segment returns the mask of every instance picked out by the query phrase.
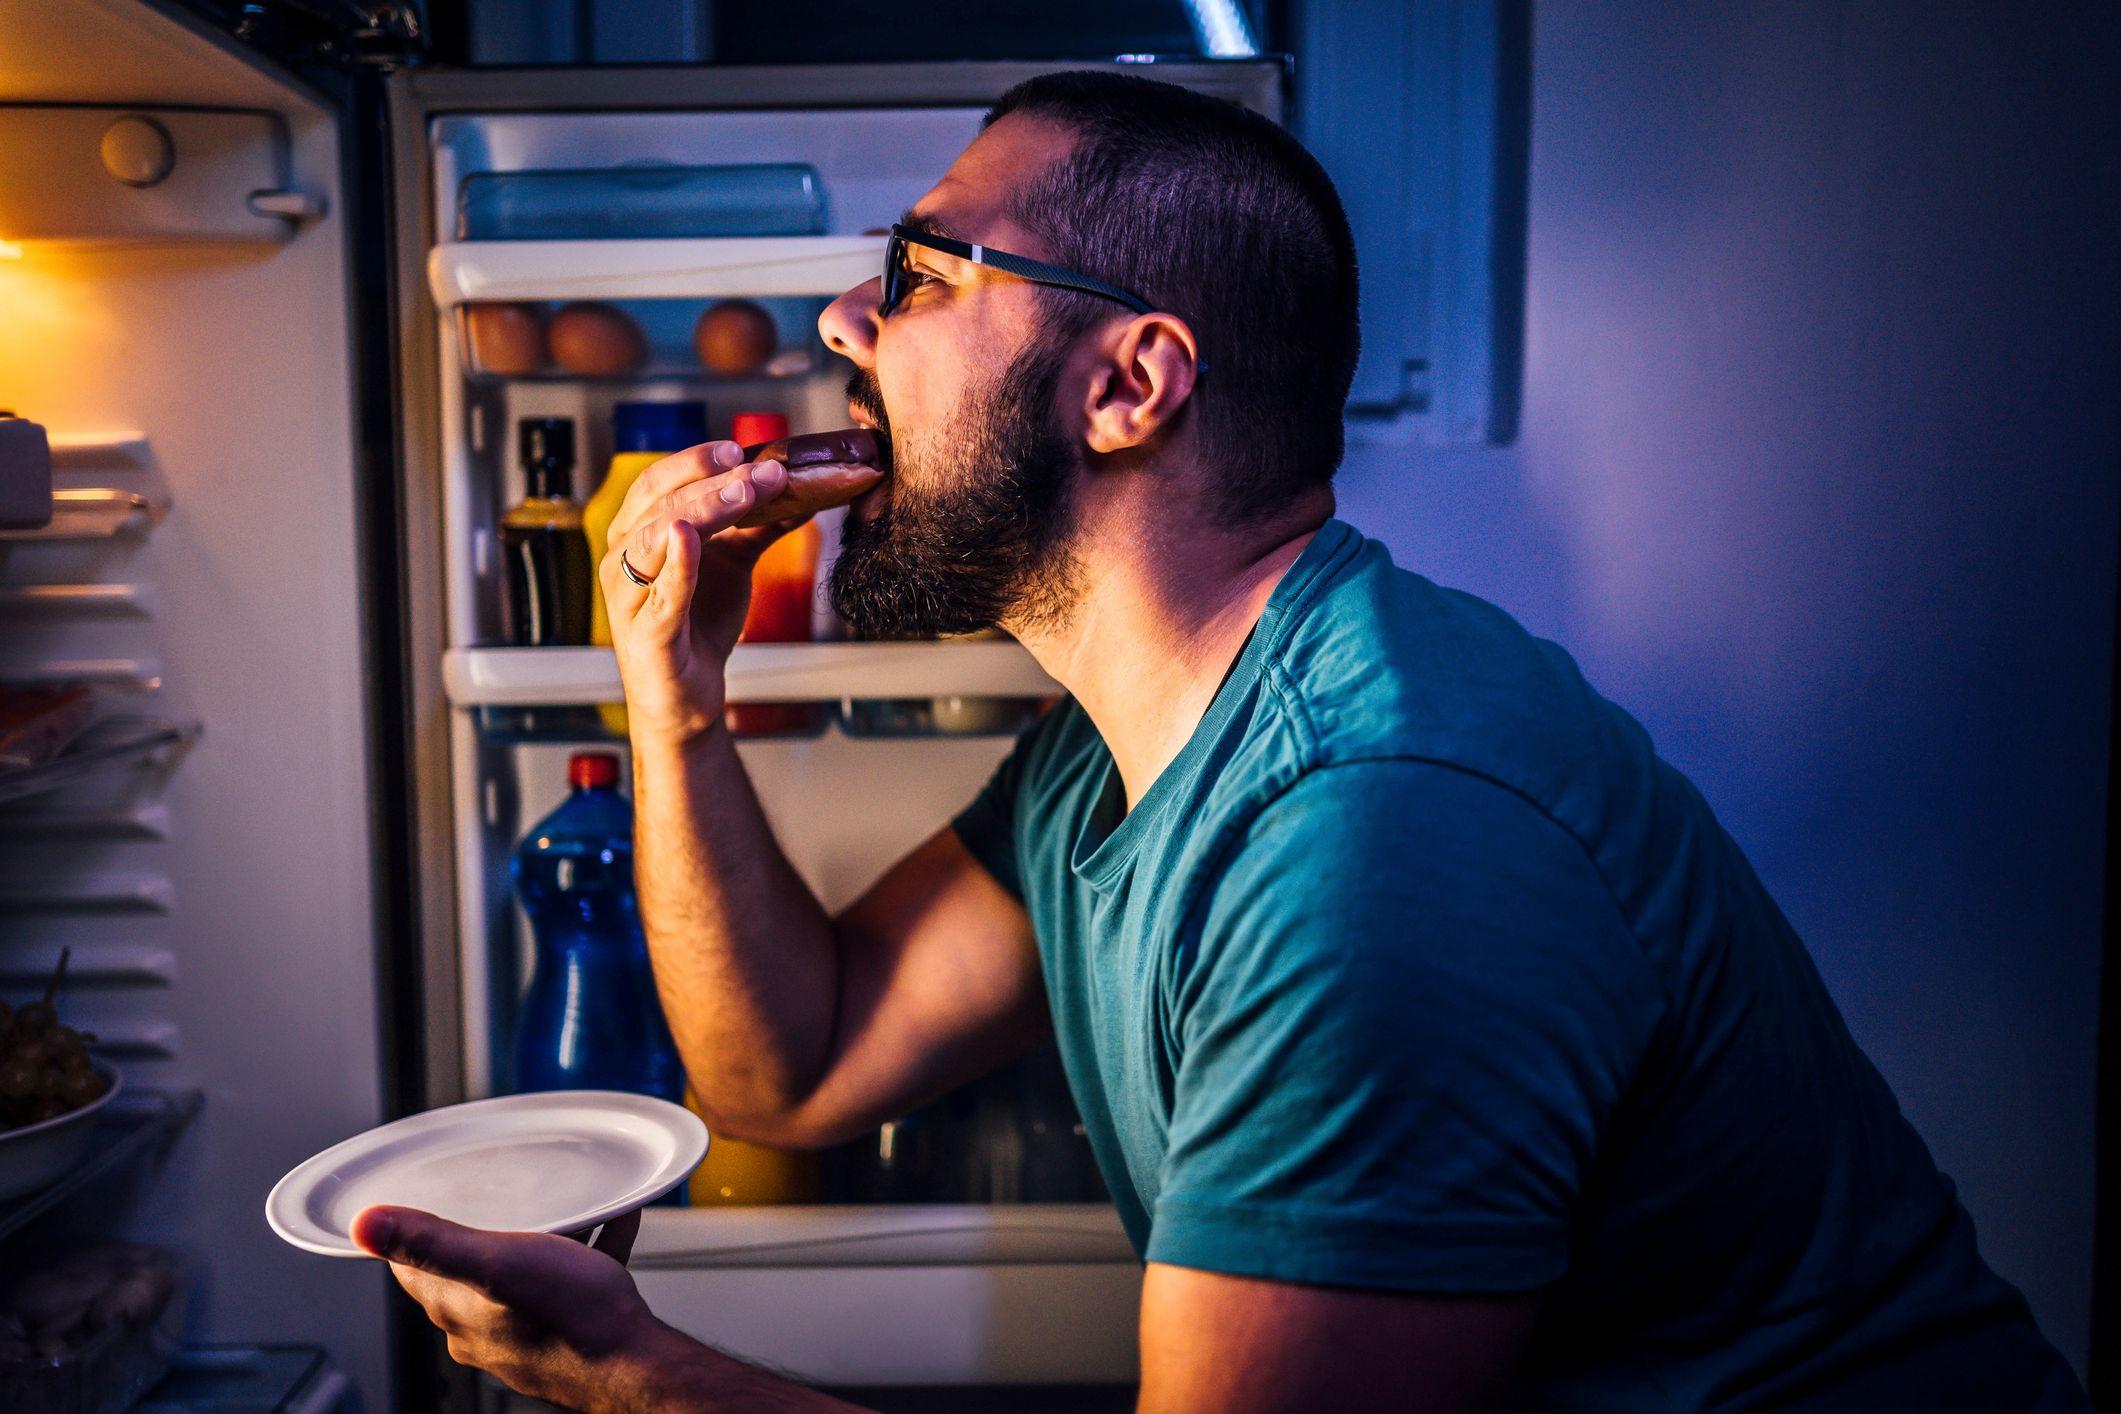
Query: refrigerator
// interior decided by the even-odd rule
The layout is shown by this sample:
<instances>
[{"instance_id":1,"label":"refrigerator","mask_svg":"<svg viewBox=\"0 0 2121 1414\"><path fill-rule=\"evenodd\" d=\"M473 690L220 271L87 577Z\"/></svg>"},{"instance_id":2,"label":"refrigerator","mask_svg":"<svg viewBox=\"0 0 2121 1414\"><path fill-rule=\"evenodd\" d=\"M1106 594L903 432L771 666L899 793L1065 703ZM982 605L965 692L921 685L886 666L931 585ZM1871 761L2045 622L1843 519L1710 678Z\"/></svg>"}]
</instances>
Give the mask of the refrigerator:
<instances>
[{"instance_id":1,"label":"refrigerator","mask_svg":"<svg viewBox=\"0 0 2121 1414\"><path fill-rule=\"evenodd\" d=\"M455 1374L380 1267L301 1254L271 1235L261 1208L272 1182L307 1155L392 1117L501 1091L528 943L506 866L519 835L563 797L570 751L624 748L598 713L621 697L608 649L505 646L496 516L524 494L513 429L522 417L574 418L581 447L574 495L595 489L620 399L704 398L717 433L735 409L782 410L799 430L843 426L846 368L799 327L828 299L877 271L884 227L942 174L999 93L1043 66L990 62L891 66L467 70L421 67L407 32L324 27L325 6L256 6L247 22L274 45L339 61L295 73L188 9L133 0L0 0L0 406L45 428L57 501L48 527L0 533L0 683L92 683L101 717L94 768L0 804L0 981L17 1001L71 948L68 1010L138 1095L163 1097L174 1139L123 1218L127 1235L177 1248L189 1276L188 1343L320 1346L364 1408L399 1408L442 1379L456 1408L504 1406L498 1388ZM1096 1192L1051 1193L1002 1176L873 1200L651 1210L631 1264L658 1315L719 1348L833 1386L1119 1385L1134 1378L1138 1262ZM972 796L1051 683L1013 642L745 644L730 664L731 701L809 704L824 729L741 747L780 842L828 908L838 908ZM801 235L465 239L466 178L724 163L809 167L823 198L818 228ZM654 345L645 368L624 376L489 372L466 342L478 306L580 302L628 310ZM770 376L712 376L688 353L690 322L709 302L736 296L767 304L789 357ZM1274 60L1156 63L1155 73L1280 115L1284 69ZM1023 1159L1000 1132L995 1174Z\"/></svg>"}]
</instances>

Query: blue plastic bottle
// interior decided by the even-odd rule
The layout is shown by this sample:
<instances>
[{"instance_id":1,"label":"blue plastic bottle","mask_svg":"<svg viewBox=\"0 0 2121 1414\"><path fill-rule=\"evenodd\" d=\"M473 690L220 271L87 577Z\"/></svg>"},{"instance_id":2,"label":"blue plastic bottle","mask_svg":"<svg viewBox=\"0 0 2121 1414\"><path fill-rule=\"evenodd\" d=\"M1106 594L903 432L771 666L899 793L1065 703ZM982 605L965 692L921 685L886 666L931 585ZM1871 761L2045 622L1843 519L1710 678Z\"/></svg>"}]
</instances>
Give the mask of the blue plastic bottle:
<instances>
[{"instance_id":1,"label":"blue plastic bottle","mask_svg":"<svg viewBox=\"0 0 2121 1414\"><path fill-rule=\"evenodd\" d=\"M536 952L532 978L521 1007L516 1038L516 1088L521 1091L616 1089L680 1101L686 1078L656 993L639 916L632 871L632 810L617 788L619 762L611 752L582 752L569 758L570 798L529 832L513 853L512 875L535 936Z\"/></svg>"}]
</instances>

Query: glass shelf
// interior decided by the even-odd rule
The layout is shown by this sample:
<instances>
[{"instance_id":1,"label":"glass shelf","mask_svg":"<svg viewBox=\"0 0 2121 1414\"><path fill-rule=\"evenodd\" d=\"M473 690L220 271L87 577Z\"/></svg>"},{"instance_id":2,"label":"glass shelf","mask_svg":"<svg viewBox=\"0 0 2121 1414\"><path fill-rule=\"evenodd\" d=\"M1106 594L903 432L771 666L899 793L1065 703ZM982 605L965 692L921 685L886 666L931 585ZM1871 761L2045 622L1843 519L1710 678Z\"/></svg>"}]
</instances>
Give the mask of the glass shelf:
<instances>
[{"instance_id":1,"label":"glass shelf","mask_svg":"<svg viewBox=\"0 0 2121 1414\"><path fill-rule=\"evenodd\" d=\"M613 374L580 374L549 365L534 372L505 374L468 368L465 377L485 383L566 384L612 385L626 387L648 384L689 386L731 395L762 394L801 383L820 374L822 361L813 357L798 367L789 364L784 371L761 370L753 374L730 375L711 372L694 363L688 365L669 359L652 361L635 371Z\"/></svg>"},{"instance_id":2,"label":"glass shelf","mask_svg":"<svg viewBox=\"0 0 2121 1414\"><path fill-rule=\"evenodd\" d=\"M92 723L67 751L52 760L39 765L0 772L0 803L32 797L123 766L150 763L197 740L203 729L198 723L181 723L145 718L119 717Z\"/></svg>"},{"instance_id":3,"label":"glass shelf","mask_svg":"<svg viewBox=\"0 0 2121 1414\"><path fill-rule=\"evenodd\" d=\"M96 1146L90 1158L65 1177L34 1193L0 1203L0 1244L7 1241L78 1194L105 1179L120 1176L156 1155L190 1123L204 1100L199 1090L168 1091L129 1089L113 1099L97 1123Z\"/></svg>"},{"instance_id":4,"label":"glass shelf","mask_svg":"<svg viewBox=\"0 0 2121 1414\"><path fill-rule=\"evenodd\" d=\"M327 1414L355 1408L352 1389L344 1373L329 1363L322 1347L291 1344L186 1346L177 1353L168 1374L145 1395L133 1414Z\"/></svg>"},{"instance_id":5,"label":"glass shelf","mask_svg":"<svg viewBox=\"0 0 2121 1414\"><path fill-rule=\"evenodd\" d=\"M731 703L868 700L922 698L1039 698L1059 696L1063 691L1018 643L991 639L932 643L741 644L732 653L725 676ZM443 679L450 702L458 707L599 705L624 701L613 650L601 647L495 648L455 649L444 654Z\"/></svg>"}]
</instances>

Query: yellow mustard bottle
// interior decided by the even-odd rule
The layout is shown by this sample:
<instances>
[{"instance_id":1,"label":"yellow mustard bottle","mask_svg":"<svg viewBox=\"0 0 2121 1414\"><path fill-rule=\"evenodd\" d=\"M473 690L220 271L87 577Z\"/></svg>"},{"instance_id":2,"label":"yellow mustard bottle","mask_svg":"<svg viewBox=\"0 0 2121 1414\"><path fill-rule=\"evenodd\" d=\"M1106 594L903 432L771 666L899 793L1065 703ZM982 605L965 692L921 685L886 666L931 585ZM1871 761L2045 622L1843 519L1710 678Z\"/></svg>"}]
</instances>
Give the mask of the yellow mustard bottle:
<instances>
[{"instance_id":1,"label":"yellow mustard bottle","mask_svg":"<svg viewBox=\"0 0 2121 1414\"><path fill-rule=\"evenodd\" d=\"M817 1157L809 1152L779 1150L713 1134L707 1157L689 1180L689 1206L702 1207L805 1203L818 1201L820 1187ZM688 1087L683 1101L695 1115L702 1111L694 1094Z\"/></svg>"},{"instance_id":2,"label":"yellow mustard bottle","mask_svg":"<svg viewBox=\"0 0 2121 1414\"><path fill-rule=\"evenodd\" d=\"M596 572L609 548L609 529L629 489L648 467L670 453L708 441L705 403L697 400L619 402L613 412L614 454L604 480L582 510L583 531L588 542L591 565L590 642L609 646L613 639L600 579ZM627 714L623 703L600 704L598 711L608 730L621 737L627 735Z\"/></svg>"}]
</instances>

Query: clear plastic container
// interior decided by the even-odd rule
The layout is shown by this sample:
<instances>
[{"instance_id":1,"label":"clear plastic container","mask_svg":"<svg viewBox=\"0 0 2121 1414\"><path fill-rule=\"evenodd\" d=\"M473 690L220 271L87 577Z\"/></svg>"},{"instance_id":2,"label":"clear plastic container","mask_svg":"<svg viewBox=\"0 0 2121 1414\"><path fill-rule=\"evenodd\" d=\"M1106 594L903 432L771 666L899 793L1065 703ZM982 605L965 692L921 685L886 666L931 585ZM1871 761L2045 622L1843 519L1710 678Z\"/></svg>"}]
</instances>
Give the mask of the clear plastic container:
<instances>
[{"instance_id":1,"label":"clear plastic container","mask_svg":"<svg viewBox=\"0 0 2121 1414\"><path fill-rule=\"evenodd\" d=\"M185 1274L169 1249L125 1243L108 1243L69 1254L32 1272L10 1272L7 1293L0 1300L0 1408L12 1414L68 1414L129 1409L160 1379L181 1343L187 1292Z\"/></svg>"},{"instance_id":2,"label":"clear plastic container","mask_svg":"<svg viewBox=\"0 0 2121 1414\"><path fill-rule=\"evenodd\" d=\"M459 240L647 239L820 234L825 228L825 200L817 172L804 164L735 164L704 166L652 165L474 174L460 183L455 231Z\"/></svg>"}]
</instances>

